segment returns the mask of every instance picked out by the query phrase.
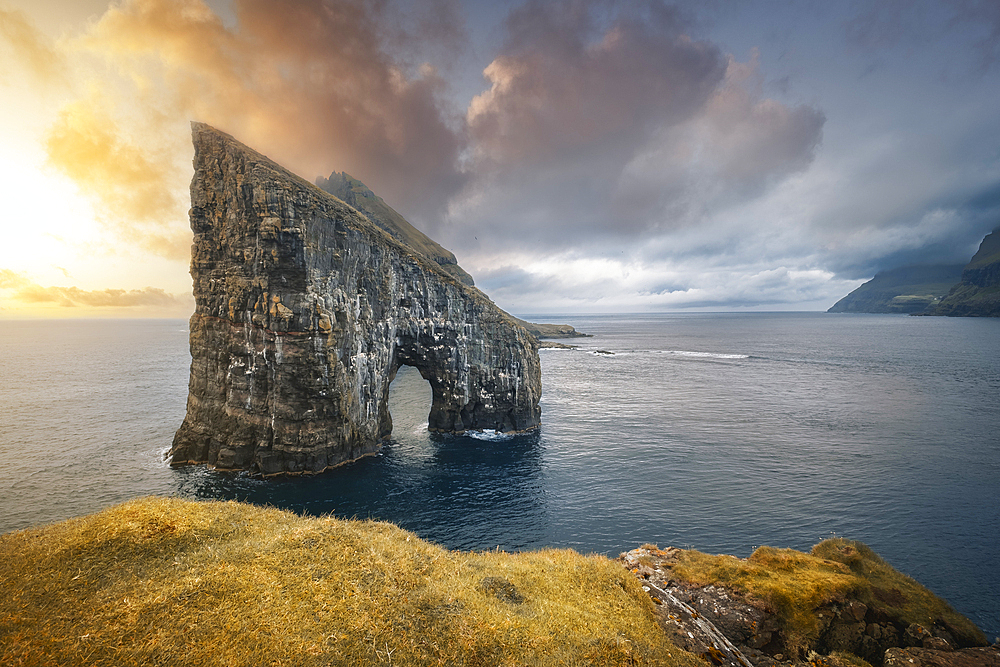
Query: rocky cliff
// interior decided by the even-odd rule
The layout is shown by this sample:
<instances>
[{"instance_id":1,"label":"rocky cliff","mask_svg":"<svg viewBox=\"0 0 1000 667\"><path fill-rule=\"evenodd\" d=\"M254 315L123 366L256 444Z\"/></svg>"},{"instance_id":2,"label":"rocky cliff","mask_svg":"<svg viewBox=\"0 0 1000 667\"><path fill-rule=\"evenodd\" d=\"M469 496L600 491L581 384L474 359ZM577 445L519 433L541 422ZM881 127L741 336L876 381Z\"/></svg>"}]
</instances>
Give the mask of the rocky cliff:
<instances>
[{"instance_id":1,"label":"rocky cliff","mask_svg":"<svg viewBox=\"0 0 1000 667\"><path fill-rule=\"evenodd\" d=\"M1000 228L986 235L977 252L963 270L960 281L942 300L927 311L927 315L966 316L1000 317Z\"/></svg>"},{"instance_id":2,"label":"rocky cliff","mask_svg":"<svg viewBox=\"0 0 1000 667\"><path fill-rule=\"evenodd\" d=\"M401 364L415 366L432 387L433 401L428 421L430 430L449 432L472 430L522 431L539 426L540 367L535 338L476 289L464 284L369 221L351 207L210 126L193 124L195 174L191 183L192 271L196 309L190 321L191 371L187 413L169 451L173 465L205 463L220 469L249 470L266 474L316 472L376 451L393 428L387 406L389 385Z\"/></svg>"},{"instance_id":3,"label":"rocky cliff","mask_svg":"<svg viewBox=\"0 0 1000 667\"><path fill-rule=\"evenodd\" d=\"M915 313L923 311L946 295L961 277L963 265L931 265L907 266L881 272L840 300L827 311L831 313Z\"/></svg>"}]
</instances>

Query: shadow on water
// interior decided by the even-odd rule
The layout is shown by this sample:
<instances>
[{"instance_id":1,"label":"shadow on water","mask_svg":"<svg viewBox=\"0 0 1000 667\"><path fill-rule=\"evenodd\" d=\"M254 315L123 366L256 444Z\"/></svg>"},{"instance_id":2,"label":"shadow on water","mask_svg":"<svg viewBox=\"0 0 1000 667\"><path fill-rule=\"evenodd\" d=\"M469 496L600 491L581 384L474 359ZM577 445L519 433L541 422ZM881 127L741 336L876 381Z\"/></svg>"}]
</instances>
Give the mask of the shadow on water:
<instances>
[{"instance_id":1,"label":"shadow on water","mask_svg":"<svg viewBox=\"0 0 1000 667\"><path fill-rule=\"evenodd\" d=\"M276 507L310 515L331 514L343 518L388 520L429 540L454 549L522 549L543 544L549 527L545 503L542 458L538 432L513 436L465 436L433 434L426 429L430 401L429 386L414 369L402 368L390 388L390 411L393 417L393 436L378 455L361 459L315 476L264 480L243 474L222 473L197 467L176 470L181 496L229 499Z\"/></svg>"},{"instance_id":2,"label":"shadow on water","mask_svg":"<svg viewBox=\"0 0 1000 667\"><path fill-rule=\"evenodd\" d=\"M455 549L521 549L543 543L547 528L542 461L537 433L490 441L464 436L427 434L427 456L415 458L407 445L390 439L380 454L350 463L318 475L306 477L262 479L245 474L223 473L195 466L176 470L180 495L197 498L238 500L311 515L330 514L343 518L375 519L389 521L441 545Z\"/></svg>"}]
</instances>

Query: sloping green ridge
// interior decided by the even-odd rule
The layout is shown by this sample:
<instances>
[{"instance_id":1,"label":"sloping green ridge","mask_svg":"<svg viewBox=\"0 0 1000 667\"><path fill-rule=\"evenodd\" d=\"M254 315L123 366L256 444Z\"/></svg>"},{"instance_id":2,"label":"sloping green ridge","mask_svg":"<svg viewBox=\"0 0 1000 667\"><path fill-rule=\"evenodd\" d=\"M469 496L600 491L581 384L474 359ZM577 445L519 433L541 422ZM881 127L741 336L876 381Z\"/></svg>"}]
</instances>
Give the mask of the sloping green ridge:
<instances>
[{"instance_id":1,"label":"sloping green ridge","mask_svg":"<svg viewBox=\"0 0 1000 667\"><path fill-rule=\"evenodd\" d=\"M364 214L376 225L417 252L438 264L447 273L466 285L474 286L473 277L458 265L456 256L410 224L406 219L371 191L365 184L346 173L333 172L329 178L317 178L316 185L325 191L335 196Z\"/></svg>"},{"instance_id":2,"label":"sloping green ridge","mask_svg":"<svg viewBox=\"0 0 1000 667\"><path fill-rule=\"evenodd\" d=\"M881 272L840 300L826 312L835 313L917 313L944 297L961 278L963 265L913 265Z\"/></svg>"},{"instance_id":3,"label":"sloping green ridge","mask_svg":"<svg viewBox=\"0 0 1000 667\"><path fill-rule=\"evenodd\" d=\"M960 282L939 302L928 309L926 314L933 315L986 317L1000 317L1000 228L985 237L977 252L963 270Z\"/></svg>"}]
</instances>

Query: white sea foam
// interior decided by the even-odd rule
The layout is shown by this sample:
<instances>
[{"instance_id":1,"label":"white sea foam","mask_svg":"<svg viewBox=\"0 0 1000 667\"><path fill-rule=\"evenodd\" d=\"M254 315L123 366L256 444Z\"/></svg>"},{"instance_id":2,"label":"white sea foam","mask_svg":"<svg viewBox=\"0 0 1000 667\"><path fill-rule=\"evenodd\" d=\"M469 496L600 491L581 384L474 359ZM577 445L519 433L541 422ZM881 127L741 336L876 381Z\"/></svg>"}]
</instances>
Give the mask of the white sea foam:
<instances>
[{"instance_id":1,"label":"white sea foam","mask_svg":"<svg viewBox=\"0 0 1000 667\"><path fill-rule=\"evenodd\" d=\"M714 353L708 352L686 351L678 350L668 350L662 352L673 356L695 358L722 359L744 359L749 358L749 355L743 354Z\"/></svg>"},{"instance_id":2,"label":"white sea foam","mask_svg":"<svg viewBox=\"0 0 1000 667\"><path fill-rule=\"evenodd\" d=\"M503 441L512 439L513 435L501 432L491 429L485 429L481 431L470 430L464 434L475 439L489 441Z\"/></svg>"}]
</instances>

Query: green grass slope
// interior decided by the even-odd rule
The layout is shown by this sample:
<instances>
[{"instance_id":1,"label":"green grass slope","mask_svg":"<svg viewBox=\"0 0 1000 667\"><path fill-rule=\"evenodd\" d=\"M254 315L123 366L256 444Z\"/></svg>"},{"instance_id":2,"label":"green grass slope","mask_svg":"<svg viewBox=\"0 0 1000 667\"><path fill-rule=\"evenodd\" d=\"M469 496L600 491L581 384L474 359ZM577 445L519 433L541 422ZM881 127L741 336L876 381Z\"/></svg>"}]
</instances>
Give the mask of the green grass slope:
<instances>
[{"instance_id":1,"label":"green grass slope","mask_svg":"<svg viewBox=\"0 0 1000 667\"><path fill-rule=\"evenodd\" d=\"M1000 228L985 237L976 253L964 269L960 281L940 302L929 308L928 315L1000 317Z\"/></svg>"},{"instance_id":2,"label":"green grass slope","mask_svg":"<svg viewBox=\"0 0 1000 667\"><path fill-rule=\"evenodd\" d=\"M827 312L836 313L918 313L942 299L961 278L963 265L921 265L903 267L878 273L874 278L860 286L831 307Z\"/></svg>"},{"instance_id":3,"label":"green grass slope","mask_svg":"<svg viewBox=\"0 0 1000 667\"><path fill-rule=\"evenodd\" d=\"M382 198L376 195L362 182L345 173L333 172L330 177L317 179L316 185L363 213L374 223L395 238L436 263L447 273L466 285L473 286L474 282L472 276L459 266L454 255L413 226L400 214L384 202Z\"/></svg>"}]
</instances>

